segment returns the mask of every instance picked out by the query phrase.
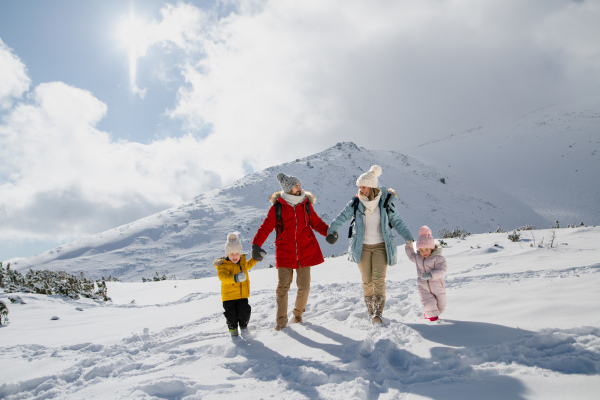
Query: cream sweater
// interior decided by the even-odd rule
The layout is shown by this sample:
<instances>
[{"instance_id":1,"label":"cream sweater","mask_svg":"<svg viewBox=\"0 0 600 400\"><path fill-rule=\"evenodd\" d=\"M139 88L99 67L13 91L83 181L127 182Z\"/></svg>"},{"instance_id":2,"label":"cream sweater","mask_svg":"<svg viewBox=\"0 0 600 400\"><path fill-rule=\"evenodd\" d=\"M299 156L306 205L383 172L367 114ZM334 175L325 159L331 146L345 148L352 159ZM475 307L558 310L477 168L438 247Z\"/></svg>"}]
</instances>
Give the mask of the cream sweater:
<instances>
[{"instance_id":1,"label":"cream sweater","mask_svg":"<svg viewBox=\"0 0 600 400\"><path fill-rule=\"evenodd\" d=\"M358 197L365 207L365 213L364 218L365 218L363 243L371 245L384 242L384 239L381 227L381 219L380 210L378 205L382 194L380 193L374 200L370 201L362 195Z\"/></svg>"}]
</instances>

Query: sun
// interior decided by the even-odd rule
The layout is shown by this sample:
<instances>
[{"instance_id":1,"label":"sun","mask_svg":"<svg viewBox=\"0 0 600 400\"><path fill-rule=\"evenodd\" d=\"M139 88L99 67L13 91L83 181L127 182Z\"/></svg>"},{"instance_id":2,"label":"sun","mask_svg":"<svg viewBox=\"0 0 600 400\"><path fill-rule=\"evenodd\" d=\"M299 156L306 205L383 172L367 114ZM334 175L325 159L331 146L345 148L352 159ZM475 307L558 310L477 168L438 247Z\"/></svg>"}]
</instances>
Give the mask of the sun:
<instances>
[{"instance_id":1,"label":"sun","mask_svg":"<svg viewBox=\"0 0 600 400\"><path fill-rule=\"evenodd\" d=\"M148 32L146 24L136 16L134 10L131 9L129 16L123 20L119 26L117 34L121 43L126 47L129 59L129 74L131 87L135 91L137 88L136 82L137 60L144 55L148 46Z\"/></svg>"}]
</instances>

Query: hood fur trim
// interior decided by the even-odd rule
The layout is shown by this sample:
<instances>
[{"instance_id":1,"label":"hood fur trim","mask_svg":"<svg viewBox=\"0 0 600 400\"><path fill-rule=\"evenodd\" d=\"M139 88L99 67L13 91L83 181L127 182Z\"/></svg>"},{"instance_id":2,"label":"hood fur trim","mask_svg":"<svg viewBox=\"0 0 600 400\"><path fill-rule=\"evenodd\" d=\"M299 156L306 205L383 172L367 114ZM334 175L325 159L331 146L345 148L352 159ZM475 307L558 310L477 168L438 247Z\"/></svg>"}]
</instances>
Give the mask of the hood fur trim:
<instances>
[{"instance_id":1,"label":"hood fur trim","mask_svg":"<svg viewBox=\"0 0 600 400\"><path fill-rule=\"evenodd\" d=\"M269 200L272 205L276 205L275 204L281 196L283 192L284 191L276 191L270 196ZM305 195L309 202L314 205L316 202L316 196L311 193L312 192L305 191Z\"/></svg>"}]
</instances>

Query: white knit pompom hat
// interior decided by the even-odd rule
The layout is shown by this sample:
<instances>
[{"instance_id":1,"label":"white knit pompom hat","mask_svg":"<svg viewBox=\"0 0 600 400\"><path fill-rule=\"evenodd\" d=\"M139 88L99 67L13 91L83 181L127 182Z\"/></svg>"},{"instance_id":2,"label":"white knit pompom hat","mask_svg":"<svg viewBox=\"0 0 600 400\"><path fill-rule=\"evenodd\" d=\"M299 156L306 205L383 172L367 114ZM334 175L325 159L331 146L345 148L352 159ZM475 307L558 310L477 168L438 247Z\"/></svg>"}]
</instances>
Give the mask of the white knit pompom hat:
<instances>
[{"instance_id":1,"label":"white knit pompom hat","mask_svg":"<svg viewBox=\"0 0 600 400\"><path fill-rule=\"evenodd\" d=\"M242 248L241 243L238 238L238 235L235 233L229 233L227 237L227 241L225 247L225 255L227 256L232 253L235 253L242 254Z\"/></svg>"},{"instance_id":2,"label":"white knit pompom hat","mask_svg":"<svg viewBox=\"0 0 600 400\"><path fill-rule=\"evenodd\" d=\"M378 176L380 176L382 172L382 168L377 165L373 165L368 171L361 175L359 177L356 182L357 187L363 186L373 188L378 188Z\"/></svg>"}]
</instances>

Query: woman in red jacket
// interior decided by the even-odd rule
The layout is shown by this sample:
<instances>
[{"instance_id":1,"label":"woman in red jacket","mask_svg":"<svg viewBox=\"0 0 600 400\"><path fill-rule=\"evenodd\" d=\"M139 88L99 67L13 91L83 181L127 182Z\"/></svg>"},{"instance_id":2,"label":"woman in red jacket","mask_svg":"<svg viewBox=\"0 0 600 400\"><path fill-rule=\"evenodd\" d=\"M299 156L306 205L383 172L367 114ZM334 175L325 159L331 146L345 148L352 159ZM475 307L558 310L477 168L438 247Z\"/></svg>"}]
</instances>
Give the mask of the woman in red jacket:
<instances>
[{"instance_id":1,"label":"woman in red jacket","mask_svg":"<svg viewBox=\"0 0 600 400\"><path fill-rule=\"evenodd\" d=\"M301 183L298 178L280 173L276 176L283 190L273 193L270 198L271 206L265 219L259 228L252 242L252 258L260 262L266 253L261 247L272 231L276 230L275 246L276 252L276 267L278 271L278 284L276 293L277 311L276 330L280 330L287 326L288 293L293 277L293 271L296 270L296 281L298 289L293 315L293 323L300 323L307 304L310 287L310 267L319 264L323 263L324 259L313 229L323 236L327 235L328 225L324 223L314 211L313 206L317 197L301 189Z\"/></svg>"}]
</instances>

